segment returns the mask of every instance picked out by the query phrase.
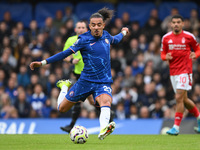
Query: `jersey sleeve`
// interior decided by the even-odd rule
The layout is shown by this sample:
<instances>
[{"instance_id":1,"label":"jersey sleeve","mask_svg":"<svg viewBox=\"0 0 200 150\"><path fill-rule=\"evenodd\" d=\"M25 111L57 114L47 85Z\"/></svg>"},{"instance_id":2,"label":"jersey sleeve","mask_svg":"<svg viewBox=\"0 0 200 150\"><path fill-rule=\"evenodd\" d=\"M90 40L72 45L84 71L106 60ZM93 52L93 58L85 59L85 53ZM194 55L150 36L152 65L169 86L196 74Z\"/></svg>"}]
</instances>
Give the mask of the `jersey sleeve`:
<instances>
[{"instance_id":1,"label":"jersey sleeve","mask_svg":"<svg viewBox=\"0 0 200 150\"><path fill-rule=\"evenodd\" d=\"M74 53L75 53L80 50L84 48L85 44L84 43L84 39L80 37L79 37L75 43L71 46L68 48Z\"/></svg>"},{"instance_id":2,"label":"jersey sleeve","mask_svg":"<svg viewBox=\"0 0 200 150\"><path fill-rule=\"evenodd\" d=\"M123 35L124 34L120 33L114 36L111 36L109 33L110 36L111 44L117 44L122 40L123 36Z\"/></svg>"},{"instance_id":3,"label":"jersey sleeve","mask_svg":"<svg viewBox=\"0 0 200 150\"><path fill-rule=\"evenodd\" d=\"M196 56L197 59L200 55L200 49L199 44L196 40L195 36L193 34L191 37L191 43L190 41L191 46L195 52Z\"/></svg>"},{"instance_id":4,"label":"jersey sleeve","mask_svg":"<svg viewBox=\"0 0 200 150\"><path fill-rule=\"evenodd\" d=\"M164 61L166 61L166 55L168 51L168 49L167 45L165 41L165 39L163 36L161 46L160 52L161 50L161 59Z\"/></svg>"}]
</instances>

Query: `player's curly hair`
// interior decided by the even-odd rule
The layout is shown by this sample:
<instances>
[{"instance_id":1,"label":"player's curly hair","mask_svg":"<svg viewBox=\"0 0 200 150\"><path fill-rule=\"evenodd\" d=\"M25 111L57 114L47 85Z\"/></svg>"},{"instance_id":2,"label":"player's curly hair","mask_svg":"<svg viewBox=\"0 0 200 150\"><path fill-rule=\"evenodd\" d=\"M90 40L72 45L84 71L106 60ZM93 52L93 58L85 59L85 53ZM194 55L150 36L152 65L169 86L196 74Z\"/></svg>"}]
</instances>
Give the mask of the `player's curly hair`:
<instances>
[{"instance_id":1,"label":"player's curly hair","mask_svg":"<svg viewBox=\"0 0 200 150\"><path fill-rule=\"evenodd\" d=\"M106 7L103 8L99 10L97 10L99 11L91 15L90 19L93 18L102 18L104 22L109 20L112 19L114 12L114 11L109 9Z\"/></svg>"}]
</instances>

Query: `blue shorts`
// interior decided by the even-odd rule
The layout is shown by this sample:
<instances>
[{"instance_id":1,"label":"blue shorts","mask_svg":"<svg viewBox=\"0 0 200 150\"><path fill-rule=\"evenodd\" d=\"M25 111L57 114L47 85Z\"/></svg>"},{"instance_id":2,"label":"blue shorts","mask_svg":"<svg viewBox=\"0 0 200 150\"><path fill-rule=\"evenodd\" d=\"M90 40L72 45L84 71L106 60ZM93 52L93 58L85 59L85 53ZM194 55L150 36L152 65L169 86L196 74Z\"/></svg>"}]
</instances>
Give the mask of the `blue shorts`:
<instances>
[{"instance_id":1,"label":"blue shorts","mask_svg":"<svg viewBox=\"0 0 200 150\"><path fill-rule=\"evenodd\" d=\"M111 83L98 83L90 82L85 80L79 79L71 88L68 92L66 96L65 96L67 100L74 102L82 101L84 102L87 97L93 93L94 103L96 98L97 97L102 94L108 94L112 99L112 94Z\"/></svg>"}]
</instances>

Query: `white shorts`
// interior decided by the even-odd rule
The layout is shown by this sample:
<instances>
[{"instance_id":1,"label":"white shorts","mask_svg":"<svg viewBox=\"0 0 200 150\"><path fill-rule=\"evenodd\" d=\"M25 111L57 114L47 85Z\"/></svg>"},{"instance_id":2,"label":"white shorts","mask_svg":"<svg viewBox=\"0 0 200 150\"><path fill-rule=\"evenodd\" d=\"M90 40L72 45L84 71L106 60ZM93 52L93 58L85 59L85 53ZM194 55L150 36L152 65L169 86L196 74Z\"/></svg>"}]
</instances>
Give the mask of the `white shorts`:
<instances>
[{"instance_id":1,"label":"white shorts","mask_svg":"<svg viewBox=\"0 0 200 150\"><path fill-rule=\"evenodd\" d=\"M192 89L192 74L179 74L181 75L170 76L170 78L172 85L173 88L175 93L176 93L176 89L180 89L187 90L187 91Z\"/></svg>"}]
</instances>

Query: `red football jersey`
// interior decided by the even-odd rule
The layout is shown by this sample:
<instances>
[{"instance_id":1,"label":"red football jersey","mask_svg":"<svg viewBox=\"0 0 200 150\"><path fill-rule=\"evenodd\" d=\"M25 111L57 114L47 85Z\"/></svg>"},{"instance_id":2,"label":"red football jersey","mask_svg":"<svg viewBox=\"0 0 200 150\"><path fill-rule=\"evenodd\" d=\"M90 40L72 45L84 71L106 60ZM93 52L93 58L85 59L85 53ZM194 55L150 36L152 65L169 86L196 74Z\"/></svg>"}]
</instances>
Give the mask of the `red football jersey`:
<instances>
[{"instance_id":1,"label":"red football jersey","mask_svg":"<svg viewBox=\"0 0 200 150\"><path fill-rule=\"evenodd\" d=\"M166 60L166 54L170 52L173 58L173 59L169 61L170 75L179 75L185 73L192 73L192 59L189 58L191 51L191 47L195 51L196 55L198 58L197 54L199 55L200 48L199 47L199 43L197 43L196 39L193 34L190 33L186 31L182 31L181 33L177 35L172 32L170 32L164 35L162 39L161 54L161 56L162 60ZM198 53L196 53L197 52L198 50Z\"/></svg>"}]
</instances>

